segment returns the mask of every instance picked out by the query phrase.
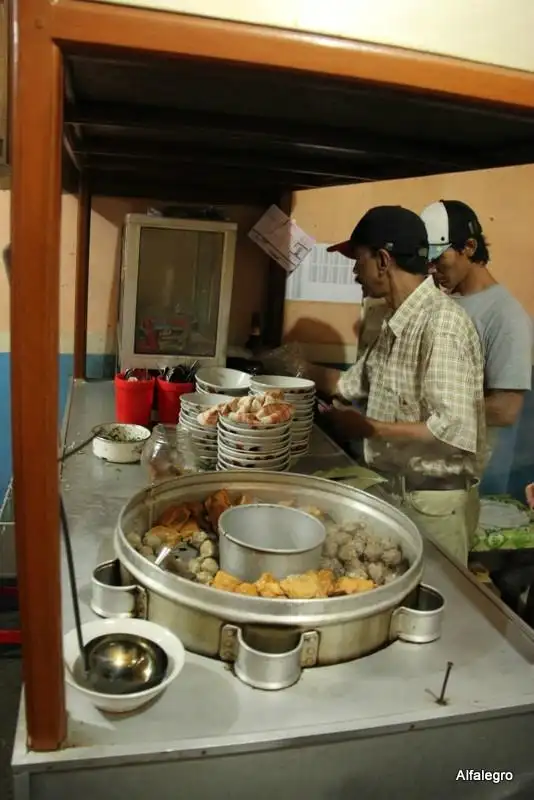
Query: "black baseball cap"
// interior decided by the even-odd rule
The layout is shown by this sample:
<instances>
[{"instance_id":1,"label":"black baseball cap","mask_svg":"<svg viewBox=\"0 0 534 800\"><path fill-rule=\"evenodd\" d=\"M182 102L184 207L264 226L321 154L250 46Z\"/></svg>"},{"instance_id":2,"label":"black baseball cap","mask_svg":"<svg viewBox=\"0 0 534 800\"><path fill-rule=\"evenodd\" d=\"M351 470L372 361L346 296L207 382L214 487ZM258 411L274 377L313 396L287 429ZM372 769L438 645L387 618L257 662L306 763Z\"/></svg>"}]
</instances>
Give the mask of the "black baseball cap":
<instances>
[{"instance_id":1,"label":"black baseball cap","mask_svg":"<svg viewBox=\"0 0 534 800\"><path fill-rule=\"evenodd\" d=\"M426 207L420 216L426 226L429 243L429 261L436 261L442 254L452 246L463 247L469 239L480 237L483 233L481 224L472 208L460 201L454 200L441 200Z\"/></svg>"},{"instance_id":2,"label":"black baseball cap","mask_svg":"<svg viewBox=\"0 0 534 800\"><path fill-rule=\"evenodd\" d=\"M376 249L383 249L395 255L428 257L428 237L424 222L416 213L400 206L379 206L371 209L363 216L354 229L349 240L330 246L327 252L338 252L349 258L353 258L353 251L356 244Z\"/></svg>"}]
</instances>

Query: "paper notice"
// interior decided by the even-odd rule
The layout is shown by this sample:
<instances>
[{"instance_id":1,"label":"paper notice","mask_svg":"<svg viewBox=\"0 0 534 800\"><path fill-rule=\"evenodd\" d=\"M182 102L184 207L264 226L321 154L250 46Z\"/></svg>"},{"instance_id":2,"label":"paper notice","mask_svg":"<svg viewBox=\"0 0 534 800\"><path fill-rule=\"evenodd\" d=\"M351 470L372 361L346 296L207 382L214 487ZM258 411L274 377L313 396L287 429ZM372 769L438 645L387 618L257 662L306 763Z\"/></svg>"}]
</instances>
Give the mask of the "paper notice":
<instances>
[{"instance_id":1,"label":"paper notice","mask_svg":"<svg viewBox=\"0 0 534 800\"><path fill-rule=\"evenodd\" d=\"M289 277L286 284L286 300L315 301L348 304L358 304L362 302L362 289L360 285L355 283L353 272L353 262L338 253L331 253L327 252L328 244L316 244L296 272Z\"/></svg>"},{"instance_id":2,"label":"paper notice","mask_svg":"<svg viewBox=\"0 0 534 800\"><path fill-rule=\"evenodd\" d=\"M314 239L307 234L276 205L272 205L260 219L249 233L249 237L271 257L279 263L288 273L292 273L310 254L314 245Z\"/></svg>"}]
</instances>

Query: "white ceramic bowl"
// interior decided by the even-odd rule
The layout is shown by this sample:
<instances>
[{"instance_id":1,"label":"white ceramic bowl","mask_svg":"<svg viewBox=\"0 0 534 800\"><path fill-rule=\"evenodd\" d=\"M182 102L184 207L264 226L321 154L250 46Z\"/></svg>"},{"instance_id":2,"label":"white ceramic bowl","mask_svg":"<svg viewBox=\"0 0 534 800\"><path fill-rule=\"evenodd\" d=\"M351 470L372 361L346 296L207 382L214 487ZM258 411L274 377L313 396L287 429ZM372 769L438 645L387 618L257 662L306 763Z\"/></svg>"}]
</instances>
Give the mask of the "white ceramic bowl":
<instances>
[{"instance_id":1,"label":"white ceramic bowl","mask_svg":"<svg viewBox=\"0 0 534 800\"><path fill-rule=\"evenodd\" d=\"M251 388L262 390L264 392L270 389L277 389L298 394L305 394L315 392L315 383L308 379L284 376L262 375L256 375L251 380Z\"/></svg>"},{"instance_id":2,"label":"white ceramic bowl","mask_svg":"<svg viewBox=\"0 0 534 800\"><path fill-rule=\"evenodd\" d=\"M181 395L181 408L193 412L197 411L198 413L211 407L234 399L232 396L228 395L227 396L219 394L208 394L196 392L192 393Z\"/></svg>"},{"instance_id":3,"label":"white ceramic bowl","mask_svg":"<svg viewBox=\"0 0 534 800\"><path fill-rule=\"evenodd\" d=\"M248 431L252 433L256 436L260 436L264 434L283 433L290 429L291 423L286 421L282 423L270 424L266 424L259 421L251 424L247 423L239 423L232 421L227 416L219 416L219 425L231 432L239 433Z\"/></svg>"},{"instance_id":4,"label":"white ceramic bowl","mask_svg":"<svg viewBox=\"0 0 534 800\"><path fill-rule=\"evenodd\" d=\"M262 464L249 464L246 466L238 466L222 461L220 458L217 463L217 471L252 471L257 470L277 472L284 472L289 471L290 465L290 460L288 460L286 464L280 467L271 465L268 467Z\"/></svg>"},{"instance_id":5,"label":"white ceramic bowl","mask_svg":"<svg viewBox=\"0 0 534 800\"><path fill-rule=\"evenodd\" d=\"M248 452L267 453L285 446L291 443L291 437L288 433L283 436L274 438L260 437L245 437L238 434L232 434L219 427L218 438L218 442L237 451L245 454Z\"/></svg>"},{"instance_id":6,"label":"white ceramic bowl","mask_svg":"<svg viewBox=\"0 0 534 800\"><path fill-rule=\"evenodd\" d=\"M92 441L93 454L97 457L112 463L135 463L139 461L143 449L151 434L147 428L139 425L116 423L99 424L94 430L98 433Z\"/></svg>"},{"instance_id":7,"label":"white ceramic bowl","mask_svg":"<svg viewBox=\"0 0 534 800\"><path fill-rule=\"evenodd\" d=\"M244 453L219 443L218 452L218 456L226 460L244 462L253 462L255 463L260 461L266 465L271 462L275 462L286 458L290 451L290 447L289 443L285 446L269 453Z\"/></svg>"},{"instance_id":8,"label":"white ceramic bowl","mask_svg":"<svg viewBox=\"0 0 534 800\"><path fill-rule=\"evenodd\" d=\"M244 457L240 454L233 454L219 451L218 457L218 461L225 464L227 466L245 468L262 468L267 470L284 468L287 464L289 459L290 453L289 448L281 457L266 459L260 461Z\"/></svg>"},{"instance_id":9,"label":"white ceramic bowl","mask_svg":"<svg viewBox=\"0 0 534 800\"><path fill-rule=\"evenodd\" d=\"M250 385L251 376L247 373L237 370L220 367L202 367L196 374L196 381L205 386L212 386L231 389L248 390Z\"/></svg>"},{"instance_id":10,"label":"white ceramic bowl","mask_svg":"<svg viewBox=\"0 0 534 800\"><path fill-rule=\"evenodd\" d=\"M74 692L90 701L94 706L109 713L118 714L130 712L142 707L164 692L167 687L177 678L185 663L185 649L179 638L163 627L151 622L134 618L112 618L95 620L81 625L85 644L100 636L117 633L135 634L155 642L165 651L168 659L168 666L165 678L158 686L135 694L125 695L102 694L79 684L74 677L73 670L79 656L77 635L74 629L65 634L63 640L63 649L65 668L65 678L68 685Z\"/></svg>"}]
</instances>

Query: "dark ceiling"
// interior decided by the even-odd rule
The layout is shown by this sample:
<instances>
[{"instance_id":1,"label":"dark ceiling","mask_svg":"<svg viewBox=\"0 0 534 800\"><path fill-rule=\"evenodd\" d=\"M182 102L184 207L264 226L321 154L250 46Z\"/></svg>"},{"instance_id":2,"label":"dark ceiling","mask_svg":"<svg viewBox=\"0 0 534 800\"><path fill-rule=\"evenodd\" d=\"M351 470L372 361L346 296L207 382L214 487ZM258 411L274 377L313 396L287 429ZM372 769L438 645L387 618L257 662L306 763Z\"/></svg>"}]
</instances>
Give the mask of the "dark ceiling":
<instances>
[{"instance_id":1,"label":"dark ceiling","mask_svg":"<svg viewBox=\"0 0 534 800\"><path fill-rule=\"evenodd\" d=\"M285 191L467 170L534 162L534 113L522 113L510 107L468 105L456 99L420 95L298 73L192 60L141 60L68 55L66 77L65 146L72 160L86 171L93 194L223 202L273 201Z\"/></svg>"}]
</instances>

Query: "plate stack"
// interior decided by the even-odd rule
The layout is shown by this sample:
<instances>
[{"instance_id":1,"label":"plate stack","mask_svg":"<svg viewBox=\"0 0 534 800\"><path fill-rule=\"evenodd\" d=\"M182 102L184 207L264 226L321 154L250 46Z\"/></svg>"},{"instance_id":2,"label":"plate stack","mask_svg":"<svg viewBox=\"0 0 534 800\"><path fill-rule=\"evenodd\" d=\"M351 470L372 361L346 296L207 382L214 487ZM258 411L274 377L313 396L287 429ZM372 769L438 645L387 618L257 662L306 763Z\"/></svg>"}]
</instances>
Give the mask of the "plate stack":
<instances>
[{"instance_id":1,"label":"plate stack","mask_svg":"<svg viewBox=\"0 0 534 800\"><path fill-rule=\"evenodd\" d=\"M286 422L275 424L249 424L233 422L226 417L220 415L218 423L218 457L217 468L221 470L244 469L251 469L275 471L288 471L291 453L291 422Z\"/></svg>"},{"instance_id":2,"label":"plate stack","mask_svg":"<svg viewBox=\"0 0 534 800\"><path fill-rule=\"evenodd\" d=\"M296 408L291 429L292 442L291 447L291 453L292 461L304 456L309 451L309 443L314 421L315 391L315 383L307 379L282 376L260 375L252 377L250 385L250 393L254 395L262 394L268 391L277 390L283 392L285 401L292 404Z\"/></svg>"},{"instance_id":3,"label":"plate stack","mask_svg":"<svg viewBox=\"0 0 534 800\"><path fill-rule=\"evenodd\" d=\"M217 463L217 414L209 415L205 425L199 421L199 415L204 414L218 404L232 400L231 397L218 394L214 395L197 393L181 395L181 405L179 419L179 425L190 433L197 468L203 471L215 470Z\"/></svg>"},{"instance_id":4,"label":"plate stack","mask_svg":"<svg viewBox=\"0 0 534 800\"><path fill-rule=\"evenodd\" d=\"M224 395L234 397L244 396L248 394L250 383L250 374L233 369L218 367L205 367L198 370L195 377L196 383L196 389L199 394Z\"/></svg>"}]
</instances>

